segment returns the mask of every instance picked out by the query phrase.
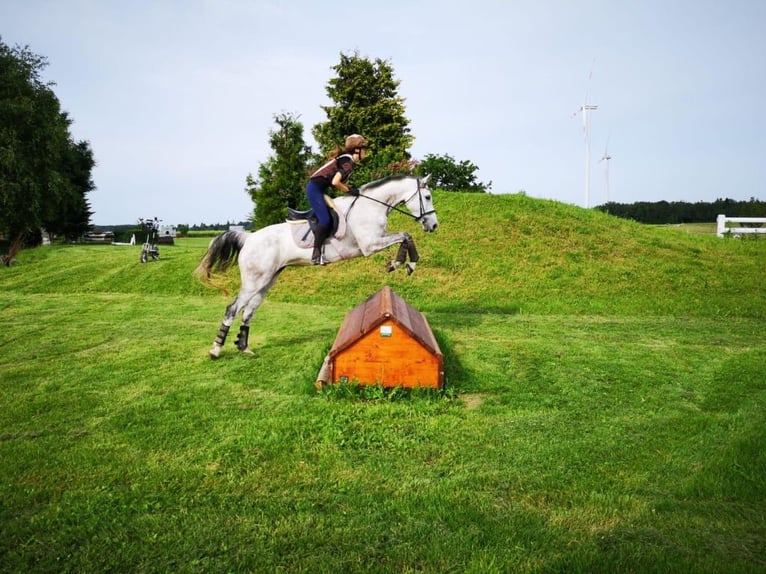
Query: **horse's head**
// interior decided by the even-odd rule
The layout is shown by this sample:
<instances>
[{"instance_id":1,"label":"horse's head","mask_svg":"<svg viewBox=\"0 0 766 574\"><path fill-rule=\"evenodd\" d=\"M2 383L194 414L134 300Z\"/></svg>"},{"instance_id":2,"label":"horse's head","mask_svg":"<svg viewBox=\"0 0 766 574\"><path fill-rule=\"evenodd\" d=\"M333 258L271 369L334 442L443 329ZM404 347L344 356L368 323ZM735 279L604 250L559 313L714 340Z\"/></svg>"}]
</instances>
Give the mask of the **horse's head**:
<instances>
[{"instance_id":1,"label":"horse's head","mask_svg":"<svg viewBox=\"0 0 766 574\"><path fill-rule=\"evenodd\" d=\"M374 203L387 208L386 215L393 211L397 211L409 216L418 221L426 232L434 232L438 226L438 221L432 199L432 193L428 186L430 175L419 177L399 174L390 176L365 184L360 188L361 196L370 200ZM406 207L409 213L399 207L403 205Z\"/></svg>"},{"instance_id":2,"label":"horse's head","mask_svg":"<svg viewBox=\"0 0 766 574\"><path fill-rule=\"evenodd\" d=\"M404 202L414 217L421 225L424 231L429 232L435 231L438 226L438 221L433 203L431 191L428 186L429 174L423 177L412 178L416 183L416 191L409 196Z\"/></svg>"}]
</instances>

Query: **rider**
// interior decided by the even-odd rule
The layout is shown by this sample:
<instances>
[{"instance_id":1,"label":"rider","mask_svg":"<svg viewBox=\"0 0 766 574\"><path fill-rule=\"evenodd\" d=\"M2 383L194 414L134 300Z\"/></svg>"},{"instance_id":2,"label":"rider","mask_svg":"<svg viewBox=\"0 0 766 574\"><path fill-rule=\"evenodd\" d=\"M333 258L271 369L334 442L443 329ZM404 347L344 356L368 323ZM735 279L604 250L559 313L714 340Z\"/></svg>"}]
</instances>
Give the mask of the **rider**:
<instances>
[{"instance_id":1,"label":"rider","mask_svg":"<svg viewBox=\"0 0 766 574\"><path fill-rule=\"evenodd\" d=\"M326 191L331 187L343 192L358 196L358 188L345 184L354 168L355 163L366 157L367 141L362 135L354 134L347 137L343 148L337 147L331 155L329 160L311 175L306 187L306 195L310 205L318 221L315 231L315 241L311 261L313 265L325 264L322 254L322 245L330 233L332 222L326 198Z\"/></svg>"}]
</instances>

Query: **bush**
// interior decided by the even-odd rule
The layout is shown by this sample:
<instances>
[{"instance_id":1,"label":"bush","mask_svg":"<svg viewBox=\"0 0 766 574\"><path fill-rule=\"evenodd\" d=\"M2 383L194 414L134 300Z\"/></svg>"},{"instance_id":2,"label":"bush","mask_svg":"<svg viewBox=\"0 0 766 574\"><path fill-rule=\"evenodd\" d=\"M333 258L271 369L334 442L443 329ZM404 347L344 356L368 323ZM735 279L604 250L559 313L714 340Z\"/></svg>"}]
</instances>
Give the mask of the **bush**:
<instances>
[{"instance_id":1,"label":"bush","mask_svg":"<svg viewBox=\"0 0 766 574\"><path fill-rule=\"evenodd\" d=\"M420 162L417 170L419 175L431 174L430 186L447 191L482 193L488 192L492 185L491 181L487 184L478 181L475 173L479 168L467 159L457 163L454 158L447 154L440 156L429 154Z\"/></svg>"}]
</instances>

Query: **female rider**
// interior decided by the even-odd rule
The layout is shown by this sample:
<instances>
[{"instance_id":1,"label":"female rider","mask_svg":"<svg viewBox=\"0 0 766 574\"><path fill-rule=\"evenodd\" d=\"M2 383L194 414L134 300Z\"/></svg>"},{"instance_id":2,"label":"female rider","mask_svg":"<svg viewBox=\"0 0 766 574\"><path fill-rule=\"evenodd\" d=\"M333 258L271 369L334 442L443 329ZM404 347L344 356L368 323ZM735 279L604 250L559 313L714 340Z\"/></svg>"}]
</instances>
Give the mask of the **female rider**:
<instances>
[{"instance_id":1,"label":"female rider","mask_svg":"<svg viewBox=\"0 0 766 574\"><path fill-rule=\"evenodd\" d=\"M354 134L346 138L344 148L336 148L328 161L311 175L306 187L306 195L309 203L318 221L315 231L315 241L311 261L313 265L325 264L322 252L322 247L330 232L332 222L328 206L325 200L325 195L330 186L342 192L358 195L358 188L346 185L347 181L354 168L355 163L366 157L367 141L362 135Z\"/></svg>"}]
</instances>

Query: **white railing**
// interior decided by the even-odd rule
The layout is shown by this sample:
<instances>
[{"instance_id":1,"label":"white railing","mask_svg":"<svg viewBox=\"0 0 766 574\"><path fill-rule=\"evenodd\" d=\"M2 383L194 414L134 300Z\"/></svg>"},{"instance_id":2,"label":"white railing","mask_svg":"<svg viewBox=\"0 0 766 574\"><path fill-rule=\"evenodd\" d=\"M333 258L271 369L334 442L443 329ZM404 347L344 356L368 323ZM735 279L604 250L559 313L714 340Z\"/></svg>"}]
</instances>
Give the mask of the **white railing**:
<instances>
[{"instance_id":1,"label":"white railing","mask_svg":"<svg viewBox=\"0 0 766 574\"><path fill-rule=\"evenodd\" d=\"M727 222L740 223L758 223L766 226L766 218L744 217L727 217L720 213L717 217L717 236L722 237L727 234L734 236L740 236L746 234L766 234L766 227L727 227Z\"/></svg>"}]
</instances>

